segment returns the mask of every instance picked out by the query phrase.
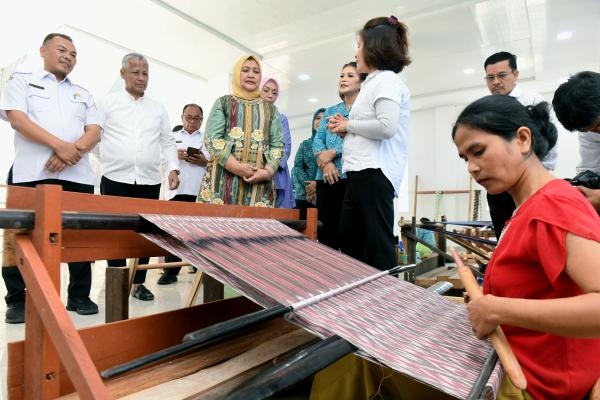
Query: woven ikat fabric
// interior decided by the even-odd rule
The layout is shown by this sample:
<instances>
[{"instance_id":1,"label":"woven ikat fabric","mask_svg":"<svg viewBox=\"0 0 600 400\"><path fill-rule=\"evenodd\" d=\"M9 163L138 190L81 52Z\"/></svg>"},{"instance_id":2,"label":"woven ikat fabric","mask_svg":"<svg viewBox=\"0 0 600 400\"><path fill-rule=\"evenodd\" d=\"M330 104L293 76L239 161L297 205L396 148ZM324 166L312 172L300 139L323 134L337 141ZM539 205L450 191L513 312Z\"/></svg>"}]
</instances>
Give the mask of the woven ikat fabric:
<instances>
[{"instance_id":1,"label":"woven ikat fabric","mask_svg":"<svg viewBox=\"0 0 600 400\"><path fill-rule=\"evenodd\" d=\"M477 340L473 335L464 306L447 300L440 296L397 278L385 276L295 311L288 318L322 337L337 335L357 346L371 358L387 365L395 370L459 399L467 397L492 347L487 342ZM291 306L300 301L379 273L376 269L309 239L300 233L274 220L160 215L142 215L149 221L161 229L161 233L143 234L146 238L233 288L264 307L270 307L280 304ZM498 367L488 383L495 393L501 379L501 371Z\"/></svg>"}]
</instances>

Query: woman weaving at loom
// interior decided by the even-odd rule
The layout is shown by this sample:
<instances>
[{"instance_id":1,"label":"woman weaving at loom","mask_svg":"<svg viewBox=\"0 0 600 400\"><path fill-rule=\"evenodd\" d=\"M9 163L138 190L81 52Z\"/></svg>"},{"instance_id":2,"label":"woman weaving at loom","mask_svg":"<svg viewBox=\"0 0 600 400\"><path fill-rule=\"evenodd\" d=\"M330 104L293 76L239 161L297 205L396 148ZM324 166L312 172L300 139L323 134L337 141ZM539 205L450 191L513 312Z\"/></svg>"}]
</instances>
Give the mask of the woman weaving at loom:
<instances>
[{"instance_id":1,"label":"woman weaving at loom","mask_svg":"<svg viewBox=\"0 0 600 400\"><path fill-rule=\"evenodd\" d=\"M600 376L600 271L597 266L600 255L600 218L584 196L566 181L554 177L539 162L557 140L556 127L549 122L548 103L525 107L512 97L495 95L482 98L469 105L459 116L451 133L460 157L464 159L473 178L492 194L509 191L518 207L505 227L485 273L484 296L467 304L474 334L479 338L486 337L500 324L524 372L528 383L526 391L519 391L508 379L504 378L498 399L583 399Z\"/></svg>"},{"instance_id":2,"label":"woman weaving at loom","mask_svg":"<svg viewBox=\"0 0 600 400\"><path fill-rule=\"evenodd\" d=\"M261 65L255 56L245 56L238 60L234 66L232 78L232 94L220 97L214 104L207 121L205 136L205 144L212 157L202 181L197 201L206 203L255 206L274 207L276 199L273 178L283 154L283 133L278 111L274 105L260 98Z\"/></svg>"}]
</instances>

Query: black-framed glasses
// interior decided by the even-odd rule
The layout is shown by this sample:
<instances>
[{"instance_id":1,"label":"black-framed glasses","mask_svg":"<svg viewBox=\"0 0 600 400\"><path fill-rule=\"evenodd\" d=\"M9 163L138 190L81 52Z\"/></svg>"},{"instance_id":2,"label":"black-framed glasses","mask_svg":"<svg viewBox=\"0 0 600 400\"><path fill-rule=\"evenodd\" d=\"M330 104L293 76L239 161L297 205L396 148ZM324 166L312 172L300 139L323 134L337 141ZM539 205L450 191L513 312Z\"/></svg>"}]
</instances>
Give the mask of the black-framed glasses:
<instances>
[{"instance_id":1,"label":"black-framed glasses","mask_svg":"<svg viewBox=\"0 0 600 400\"><path fill-rule=\"evenodd\" d=\"M184 117L186 121L191 122L195 122L202 121L203 119L203 117L198 117L186 115Z\"/></svg>"},{"instance_id":2,"label":"black-framed glasses","mask_svg":"<svg viewBox=\"0 0 600 400\"><path fill-rule=\"evenodd\" d=\"M500 72L497 74L489 74L484 77L484 79L488 82L492 82L496 79L500 80L498 81L502 81L505 79L515 71L512 70L510 71L504 71Z\"/></svg>"}]
</instances>

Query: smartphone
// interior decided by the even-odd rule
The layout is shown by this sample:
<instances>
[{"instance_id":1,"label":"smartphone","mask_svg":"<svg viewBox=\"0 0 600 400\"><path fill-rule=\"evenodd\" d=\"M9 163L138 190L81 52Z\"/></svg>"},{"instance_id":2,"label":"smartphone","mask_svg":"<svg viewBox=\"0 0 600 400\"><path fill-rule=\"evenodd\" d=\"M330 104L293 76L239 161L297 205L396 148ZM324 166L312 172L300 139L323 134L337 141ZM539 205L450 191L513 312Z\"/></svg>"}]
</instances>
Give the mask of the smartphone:
<instances>
[{"instance_id":1,"label":"smartphone","mask_svg":"<svg viewBox=\"0 0 600 400\"><path fill-rule=\"evenodd\" d=\"M199 155L200 151L200 148L188 147L186 151L188 155L195 156Z\"/></svg>"}]
</instances>

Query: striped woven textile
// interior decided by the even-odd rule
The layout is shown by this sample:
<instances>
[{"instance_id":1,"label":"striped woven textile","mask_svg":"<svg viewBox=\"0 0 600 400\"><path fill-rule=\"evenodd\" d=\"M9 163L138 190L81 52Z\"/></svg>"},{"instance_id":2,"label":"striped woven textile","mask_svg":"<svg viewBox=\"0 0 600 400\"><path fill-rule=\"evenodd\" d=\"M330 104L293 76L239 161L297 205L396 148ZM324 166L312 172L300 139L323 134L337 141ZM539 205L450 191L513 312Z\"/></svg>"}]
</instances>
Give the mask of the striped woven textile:
<instances>
[{"instance_id":1,"label":"striped woven textile","mask_svg":"<svg viewBox=\"0 0 600 400\"><path fill-rule=\"evenodd\" d=\"M323 338L336 334L352 343L373 359L456 398L463 399L467 397L491 349L488 342L478 340L473 336L465 307L397 278L386 276L295 311L288 318ZM146 238L230 286L262 306L269 307L279 304L289 306L303 300L376 274L380 271L330 248L310 240L300 233L274 220L156 215L141 215L161 229L161 233L143 234ZM488 383L495 393L501 379L501 370L497 369Z\"/></svg>"}]
</instances>

